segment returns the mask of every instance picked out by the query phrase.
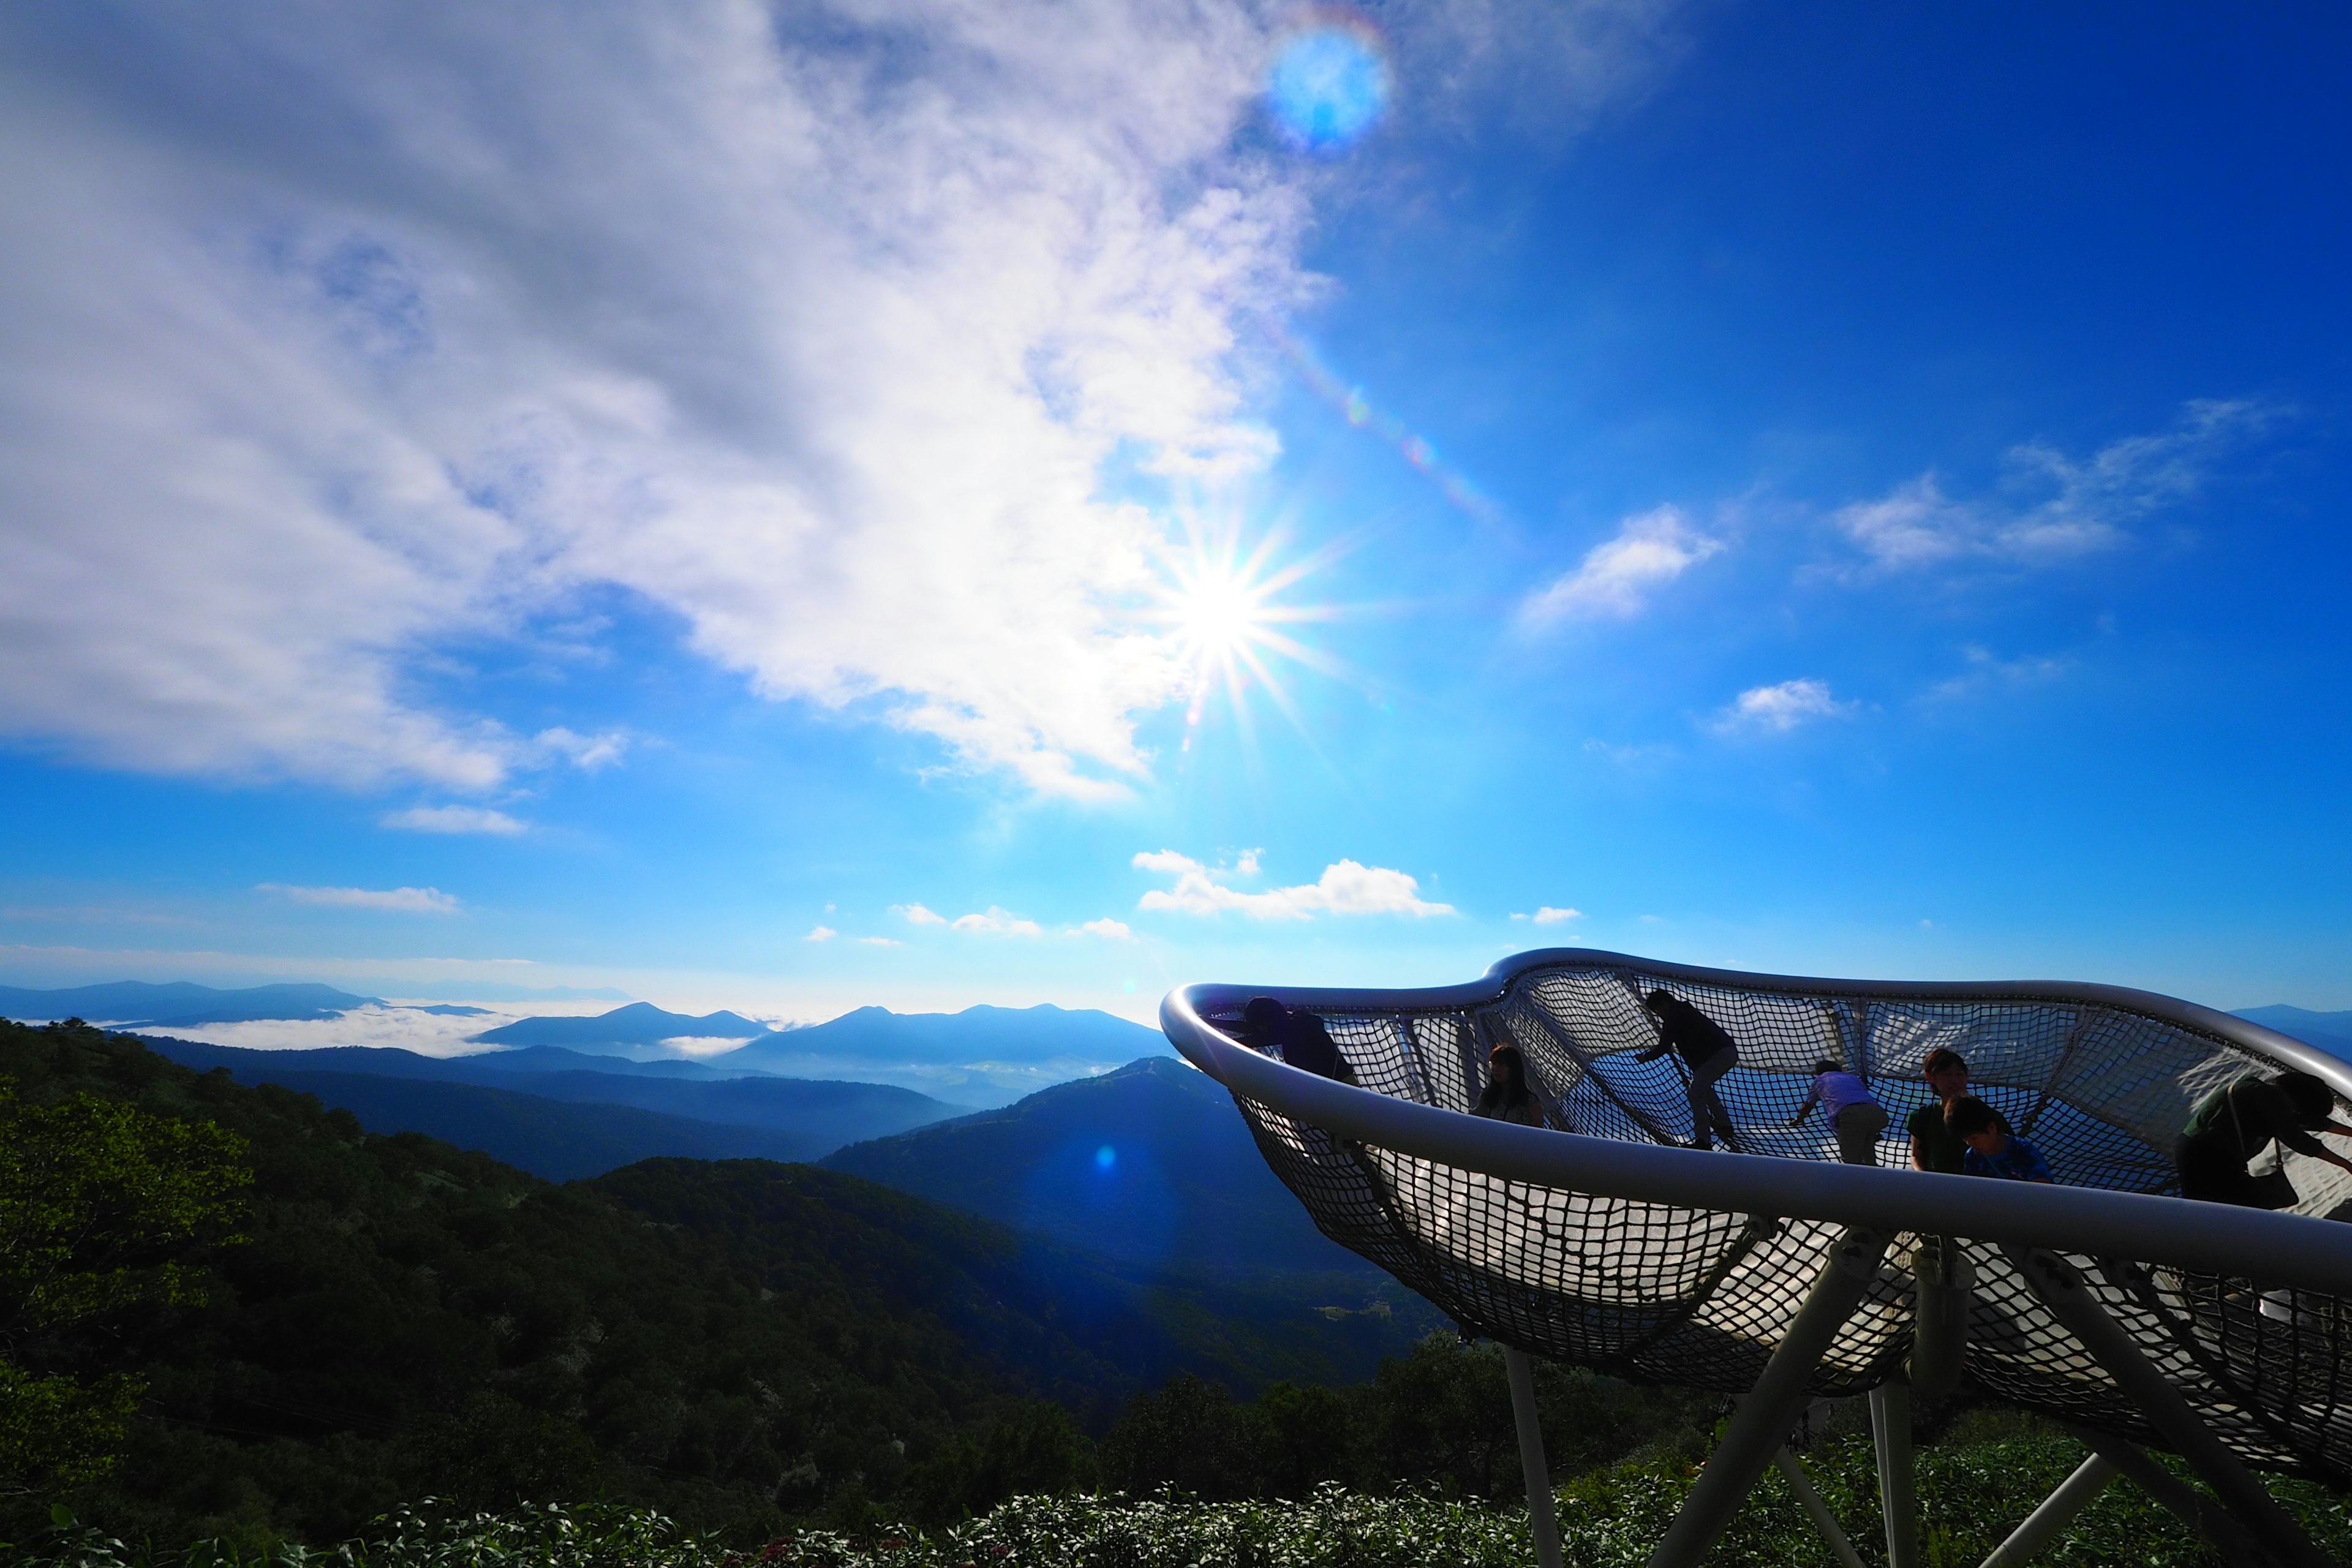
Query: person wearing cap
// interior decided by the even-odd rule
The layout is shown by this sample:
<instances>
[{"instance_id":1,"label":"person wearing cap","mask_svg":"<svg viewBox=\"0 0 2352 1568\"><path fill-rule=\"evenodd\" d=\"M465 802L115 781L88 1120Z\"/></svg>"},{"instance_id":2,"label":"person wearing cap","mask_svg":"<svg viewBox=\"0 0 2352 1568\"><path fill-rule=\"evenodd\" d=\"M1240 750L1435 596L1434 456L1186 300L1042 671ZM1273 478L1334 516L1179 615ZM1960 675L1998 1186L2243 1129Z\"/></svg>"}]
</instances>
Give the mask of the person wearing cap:
<instances>
[{"instance_id":1,"label":"person wearing cap","mask_svg":"<svg viewBox=\"0 0 2352 1568\"><path fill-rule=\"evenodd\" d=\"M1687 1093L1692 1113L1695 1149L1711 1149L1715 1136L1720 1136L1726 1147L1737 1151L1733 1122L1717 1092L1717 1082L1738 1062L1737 1044L1729 1034L1692 1004L1675 997L1663 989L1653 989L1643 1000L1644 1008L1658 1021L1659 1037L1655 1046L1635 1055L1636 1062L1649 1062L1672 1050L1679 1051L1688 1069Z\"/></svg>"},{"instance_id":2,"label":"person wearing cap","mask_svg":"<svg viewBox=\"0 0 2352 1568\"><path fill-rule=\"evenodd\" d=\"M1969 1065L1959 1054L1945 1047L1930 1051L1923 1065L1923 1075L1937 1099L1915 1110L1906 1121L1911 1167L1916 1171L1956 1174L1963 1173L1969 1146L1950 1131L1946 1114L1952 1102L1969 1092ZM1996 1109L1992 1113L2004 1136L2013 1131Z\"/></svg>"},{"instance_id":3,"label":"person wearing cap","mask_svg":"<svg viewBox=\"0 0 2352 1568\"><path fill-rule=\"evenodd\" d=\"M1868 1166L1878 1164L1878 1143L1888 1120L1885 1110L1874 1100L1864 1080L1826 1058L1815 1063L1812 1086L1788 1125L1800 1126L1816 1105L1822 1106L1838 1141L1841 1162Z\"/></svg>"},{"instance_id":4,"label":"person wearing cap","mask_svg":"<svg viewBox=\"0 0 2352 1568\"><path fill-rule=\"evenodd\" d=\"M1479 1117L1509 1121L1537 1128L1548 1126L1543 1107L1528 1083L1524 1057L1517 1046L1503 1043L1495 1047L1489 1054L1486 1083L1472 1113Z\"/></svg>"},{"instance_id":5,"label":"person wearing cap","mask_svg":"<svg viewBox=\"0 0 2352 1568\"><path fill-rule=\"evenodd\" d=\"M2352 1137L2352 1129L2333 1119L2336 1097L2323 1080L2308 1072L2284 1071L2268 1079L2244 1077L2203 1097L2193 1108L2175 1151L2183 1197L2268 1209L2290 1207L2299 1197L2283 1169L2258 1177L2249 1171L2250 1163L2273 1143L2352 1172L2352 1163L2325 1147L2313 1134L2320 1131Z\"/></svg>"}]
</instances>

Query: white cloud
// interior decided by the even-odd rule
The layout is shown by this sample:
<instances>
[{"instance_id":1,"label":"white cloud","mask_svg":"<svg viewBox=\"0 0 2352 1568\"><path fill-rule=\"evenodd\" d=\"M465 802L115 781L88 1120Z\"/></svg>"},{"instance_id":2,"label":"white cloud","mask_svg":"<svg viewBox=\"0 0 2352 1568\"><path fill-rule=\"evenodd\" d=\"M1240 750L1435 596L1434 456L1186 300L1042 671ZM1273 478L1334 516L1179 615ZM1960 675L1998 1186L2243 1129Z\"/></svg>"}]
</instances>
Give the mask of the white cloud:
<instances>
[{"instance_id":1,"label":"white cloud","mask_svg":"<svg viewBox=\"0 0 2352 1568\"><path fill-rule=\"evenodd\" d=\"M1651 594L1724 548L1722 542L1696 531L1680 510L1669 504L1625 520L1616 536L1590 551L1578 567L1530 595L1519 607L1523 625L1541 627L1564 619L1627 618L1645 608Z\"/></svg>"},{"instance_id":2,"label":"white cloud","mask_svg":"<svg viewBox=\"0 0 2352 1568\"><path fill-rule=\"evenodd\" d=\"M1108 917L1084 922L1071 931L1072 935L1089 934L1111 941L1127 941L1132 938L1131 929L1124 922L1113 918Z\"/></svg>"},{"instance_id":3,"label":"white cloud","mask_svg":"<svg viewBox=\"0 0 2352 1568\"><path fill-rule=\"evenodd\" d=\"M959 917L950 923L955 931L970 933L1034 937L1042 935L1042 928L1035 921L1016 916L996 906L991 906L985 912L969 913Z\"/></svg>"},{"instance_id":4,"label":"white cloud","mask_svg":"<svg viewBox=\"0 0 2352 1568\"><path fill-rule=\"evenodd\" d=\"M2001 659L1984 647L1969 645L1961 649L1967 669L1931 687L1925 695L1929 701L1957 701L2000 690L2011 690L2055 679L2070 671L2073 663L2065 658L2027 655L2010 659Z\"/></svg>"},{"instance_id":5,"label":"white cloud","mask_svg":"<svg viewBox=\"0 0 2352 1568\"><path fill-rule=\"evenodd\" d=\"M527 824L506 813L492 809L464 805L416 806L389 813L379 820L383 827L410 831L440 834L517 835L526 830Z\"/></svg>"},{"instance_id":6,"label":"white cloud","mask_svg":"<svg viewBox=\"0 0 2352 1568\"><path fill-rule=\"evenodd\" d=\"M1204 915L1233 910L1261 919L1304 919L1318 912L1339 914L1403 913L1419 917L1454 913L1453 906L1420 900L1416 879L1402 871L1365 866L1348 858L1328 866L1317 882L1251 893L1227 886L1217 879L1242 873L1241 868L1212 868L1171 850L1137 854L1132 862L1139 868L1176 875L1172 889L1147 890L1139 900L1139 909ZM1255 855L1244 858L1251 871L1256 868Z\"/></svg>"},{"instance_id":7,"label":"white cloud","mask_svg":"<svg viewBox=\"0 0 2352 1568\"><path fill-rule=\"evenodd\" d=\"M859 944L884 947L897 947L905 945L897 939L880 936L866 936L855 939Z\"/></svg>"},{"instance_id":8,"label":"white cloud","mask_svg":"<svg viewBox=\"0 0 2352 1568\"><path fill-rule=\"evenodd\" d=\"M1852 716L1859 708L1855 702L1836 700L1825 681L1808 679L1794 679L1747 689L1717 716L1711 726L1719 733L1728 734L1744 732L1785 733L1816 721Z\"/></svg>"},{"instance_id":9,"label":"white cloud","mask_svg":"<svg viewBox=\"0 0 2352 1568\"><path fill-rule=\"evenodd\" d=\"M948 923L945 919L919 902L909 904L890 906L890 912L900 914L908 923L915 925L944 925Z\"/></svg>"},{"instance_id":10,"label":"white cloud","mask_svg":"<svg viewBox=\"0 0 2352 1568\"><path fill-rule=\"evenodd\" d=\"M1532 915L1533 923L1539 925L1556 924L1581 918L1581 911L1570 908L1541 906Z\"/></svg>"},{"instance_id":11,"label":"white cloud","mask_svg":"<svg viewBox=\"0 0 2352 1568\"><path fill-rule=\"evenodd\" d=\"M297 902L319 906L357 908L410 913L449 914L459 910L460 900L434 888L404 887L384 889L336 887L309 887L266 883L258 885L256 890L281 895Z\"/></svg>"},{"instance_id":12,"label":"white cloud","mask_svg":"<svg viewBox=\"0 0 2352 1568\"><path fill-rule=\"evenodd\" d=\"M2020 445L2006 455L2004 478L1997 494L1959 500L1948 497L1935 473L1923 474L1875 500L1850 504L1834 513L1833 523L1867 558L1872 570L1897 573L1965 560L2014 565L2045 564L2116 547L2127 539L2126 524L2200 489L2213 462L2230 445L2261 429L2275 413L2252 401L2191 402L2171 431L2119 439L2079 462L2044 443Z\"/></svg>"},{"instance_id":13,"label":"white cloud","mask_svg":"<svg viewBox=\"0 0 2352 1568\"><path fill-rule=\"evenodd\" d=\"M553 727L541 731L532 738L532 747L541 754L562 759L589 773L618 763L625 748L627 737L614 731L594 735L582 735L563 727Z\"/></svg>"},{"instance_id":14,"label":"white cloud","mask_svg":"<svg viewBox=\"0 0 2352 1568\"><path fill-rule=\"evenodd\" d=\"M821 942L834 940L839 933L835 929L820 923L814 926L803 938L803 942Z\"/></svg>"},{"instance_id":15,"label":"white cloud","mask_svg":"<svg viewBox=\"0 0 2352 1568\"><path fill-rule=\"evenodd\" d=\"M1316 173L1251 152L1245 123L1286 10L1230 1L1076 0L1046 12L942 0L478 5L366 0L332 7L224 3L122 13L101 50L56 14L15 8L0 26L0 729L110 766L487 790L520 768L613 762L618 738L517 732L445 705L425 680L450 643L522 637L583 593L614 584L683 623L691 647L766 695L871 714L933 738L961 765L1005 772L1038 792L1099 798L1145 771L1135 720L1181 693L1185 672L1166 635L1129 616L1167 521L1101 494L1097 472L1116 453L1170 475L1236 475L1265 461L1273 437L1248 417L1244 322L1282 312L1312 288L1297 260ZM1447 102L1496 79L1566 126L1647 75L1664 35L1660 0L1589 0L1531 18L1520 6L1401 5L1383 15Z\"/></svg>"}]
</instances>

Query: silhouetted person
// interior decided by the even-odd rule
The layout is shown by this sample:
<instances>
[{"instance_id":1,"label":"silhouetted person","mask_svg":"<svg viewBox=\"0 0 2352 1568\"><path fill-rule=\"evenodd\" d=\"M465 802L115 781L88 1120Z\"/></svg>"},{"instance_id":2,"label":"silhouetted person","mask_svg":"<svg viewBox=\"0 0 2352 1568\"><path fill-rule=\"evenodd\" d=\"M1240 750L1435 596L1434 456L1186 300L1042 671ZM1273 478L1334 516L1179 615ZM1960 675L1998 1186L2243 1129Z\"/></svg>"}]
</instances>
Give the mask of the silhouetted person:
<instances>
[{"instance_id":1,"label":"silhouetted person","mask_svg":"<svg viewBox=\"0 0 2352 1568\"><path fill-rule=\"evenodd\" d=\"M1528 1082L1524 1056L1516 1046L1506 1044L1495 1047L1488 1057L1487 1081L1472 1113L1482 1118L1506 1121L1542 1129L1547 1123L1542 1105Z\"/></svg>"},{"instance_id":2,"label":"silhouetted person","mask_svg":"<svg viewBox=\"0 0 2352 1568\"><path fill-rule=\"evenodd\" d=\"M2352 1130L2332 1119L2336 1098L2324 1081L2311 1074L2287 1070L2269 1079L2243 1078L2206 1096L2196 1104L2176 1148L2176 1161L2184 1197L2269 1209L2290 1207L2299 1196L2282 1169L2260 1177L2251 1174L2248 1164L2273 1142L2352 1172L2352 1162L2335 1154L2312 1135L2320 1131L2352 1136Z\"/></svg>"},{"instance_id":3,"label":"silhouetted person","mask_svg":"<svg viewBox=\"0 0 2352 1568\"><path fill-rule=\"evenodd\" d=\"M1655 988L1644 999L1644 1006L1659 1022L1659 1043L1635 1056L1636 1062L1652 1061L1671 1049L1679 1052L1688 1070L1687 1092L1692 1112L1695 1148L1712 1148L1714 1136L1720 1136L1727 1148L1738 1149L1733 1122L1716 1089L1717 1082L1738 1063L1738 1047L1731 1036L1693 1005Z\"/></svg>"},{"instance_id":4,"label":"silhouetted person","mask_svg":"<svg viewBox=\"0 0 2352 1568\"><path fill-rule=\"evenodd\" d=\"M1288 1008L1272 997L1261 996L1249 1000L1243 1012L1243 1042L1262 1052L1278 1055L1286 1063L1335 1080L1351 1084L1356 1082L1354 1072L1339 1052L1321 1017L1311 1013Z\"/></svg>"},{"instance_id":5,"label":"silhouetted person","mask_svg":"<svg viewBox=\"0 0 2352 1568\"><path fill-rule=\"evenodd\" d=\"M1942 1173L1963 1173L1968 1146L1949 1131L1946 1114L1950 1102L1969 1093L1969 1066L1959 1053L1941 1047L1929 1053L1923 1066L1923 1076L1937 1099L1914 1110L1907 1120L1910 1162L1915 1170ZM2005 1135L2012 1131L1996 1109L1995 1120Z\"/></svg>"},{"instance_id":6,"label":"silhouetted person","mask_svg":"<svg viewBox=\"0 0 2352 1568\"><path fill-rule=\"evenodd\" d=\"M1945 1110L1946 1127L1968 1148L1962 1166L1964 1174L2051 1184L2054 1180L2046 1161L2032 1142L2010 1133L1998 1111L1982 1100L1965 1095L1955 1098Z\"/></svg>"},{"instance_id":7,"label":"silhouetted person","mask_svg":"<svg viewBox=\"0 0 2352 1568\"><path fill-rule=\"evenodd\" d=\"M1839 1144L1841 1162L1863 1165L1877 1165L1879 1139L1889 1121L1885 1110L1874 1099L1864 1080L1827 1058L1815 1062L1812 1086L1788 1125L1798 1127L1817 1104L1822 1107Z\"/></svg>"}]
</instances>

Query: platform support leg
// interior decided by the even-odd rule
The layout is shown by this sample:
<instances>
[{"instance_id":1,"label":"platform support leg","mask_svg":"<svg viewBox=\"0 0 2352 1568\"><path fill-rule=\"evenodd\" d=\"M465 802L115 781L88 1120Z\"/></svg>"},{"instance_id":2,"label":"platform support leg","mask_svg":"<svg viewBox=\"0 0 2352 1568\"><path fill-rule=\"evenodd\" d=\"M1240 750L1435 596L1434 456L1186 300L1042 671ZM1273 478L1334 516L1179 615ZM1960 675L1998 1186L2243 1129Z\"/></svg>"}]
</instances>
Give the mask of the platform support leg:
<instances>
[{"instance_id":1,"label":"platform support leg","mask_svg":"<svg viewBox=\"0 0 2352 1568\"><path fill-rule=\"evenodd\" d=\"M1784 1445L1775 1454L1772 1460L1843 1568L1865 1568L1864 1562L1791 1450Z\"/></svg>"},{"instance_id":2,"label":"platform support leg","mask_svg":"<svg viewBox=\"0 0 2352 1568\"><path fill-rule=\"evenodd\" d=\"M1649 1560L1649 1568L1696 1568L1729 1523L1767 1465L1782 1447L1806 1396L1806 1385L1840 1329L1862 1301L1892 1238L1881 1233L1849 1228L1831 1246L1828 1260L1756 1385L1741 1404L1684 1505Z\"/></svg>"},{"instance_id":3,"label":"platform support leg","mask_svg":"<svg viewBox=\"0 0 2352 1568\"><path fill-rule=\"evenodd\" d=\"M1539 1568L1561 1568L1561 1556L1550 1479L1537 1408L1531 1364L1525 1352L1505 1344L1503 1352L1512 1399L1516 1426L1530 1512L1530 1521Z\"/></svg>"},{"instance_id":4,"label":"platform support leg","mask_svg":"<svg viewBox=\"0 0 2352 1568\"><path fill-rule=\"evenodd\" d=\"M2231 1568L2275 1568L2278 1560L2264 1549L2244 1525L2210 1499L2167 1469L2137 1444L2099 1432L2069 1425L2068 1431L2182 1521Z\"/></svg>"},{"instance_id":5,"label":"platform support leg","mask_svg":"<svg viewBox=\"0 0 2352 1568\"><path fill-rule=\"evenodd\" d=\"M2138 1408L2166 1447L2179 1454L2217 1495L2222 1505L2269 1555L2288 1568L2336 1568L2332 1560L2314 1543L2247 1466L2200 1419L2184 1397L2142 1353L2086 1287L2079 1272L2053 1253L2004 1245L2003 1250L2034 1292Z\"/></svg>"},{"instance_id":6,"label":"platform support leg","mask_svg":"<svg viewBox=\"0 0 2352 1568\"><path fill-rule=\"evenodd\" d=\"M2102 1491L2120 1469L2103 1456L2094 1452L1985 1559L1980 1568L2022 1568L2060 1533L2071 1521Z\"/></svg>"},{"instance_id":7,"label":"platform support leg","mask_svg":"<svg viewBox=\"0 0 2352 1568\"><path fill-rule=\"evenodd\" d=\"M1893 1381L1872 1391L1869 1399L1881 1502L1890 1568L1918 1568L1918 1536L1909 1387Z\"/></svg>"}]
</instances>

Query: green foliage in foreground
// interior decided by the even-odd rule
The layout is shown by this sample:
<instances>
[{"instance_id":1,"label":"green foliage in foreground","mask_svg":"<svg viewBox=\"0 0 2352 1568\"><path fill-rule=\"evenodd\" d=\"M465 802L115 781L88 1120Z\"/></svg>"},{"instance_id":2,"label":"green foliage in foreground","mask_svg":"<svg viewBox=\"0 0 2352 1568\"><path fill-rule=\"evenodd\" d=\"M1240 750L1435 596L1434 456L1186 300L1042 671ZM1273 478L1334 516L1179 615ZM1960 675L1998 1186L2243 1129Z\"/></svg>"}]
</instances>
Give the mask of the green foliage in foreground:
<instances>
[{"instance_id":1,"label":"green foliage in foreground","mask_svg":"<svg viewBox=\"0 0 2352 1568\"><path fill-rule=\"evenodd\" d=\"M247 1557L229 1548L201 1544L183 1553L148 1554L91 1531L63 1529L25 1559L28 1568L283 1568L331 1561L349 1568L1521 1568L1533 1558L1524 1511L1406 1493L1380 1497L1326 1485L1307 1500L1203 1503L1172 1492L1140 1500L1119 1497L1020 1498L964 1526L933 1532L881 1530L864 1539L807 1530L749 1552L689 1533L656 1513L614 1507L435 1518L406 1510L380 1521L366 1538L326 1553L292 1549ZM2065 1439L2032 1438L1920 1453L1920 1489L1927 1568L1970 1568L2083 1458L2084 1450ZM1695 1467L1671 1455L1591 1473L1559 1492L1564 1558L1582 1568L1629 1568L1643 1563L1690 1487ZM2062 1567L2126 1563L2150 1568L2200 1568L2214 1562L2179 1524L2126 1482L2114 1482L2040 1562ZM1827 1568L1834 1561L1777 1474L1768 1473L1711 1563L1782 1568ZM1869 1442L1847 1438L1818 1448L1807 1466L1868 1563L1884 1563ZM2352 1501L2306 1483L2280 1482L2276 1490L2326 1552L2352 1557Z\"/></svg>"}]
</instances>

